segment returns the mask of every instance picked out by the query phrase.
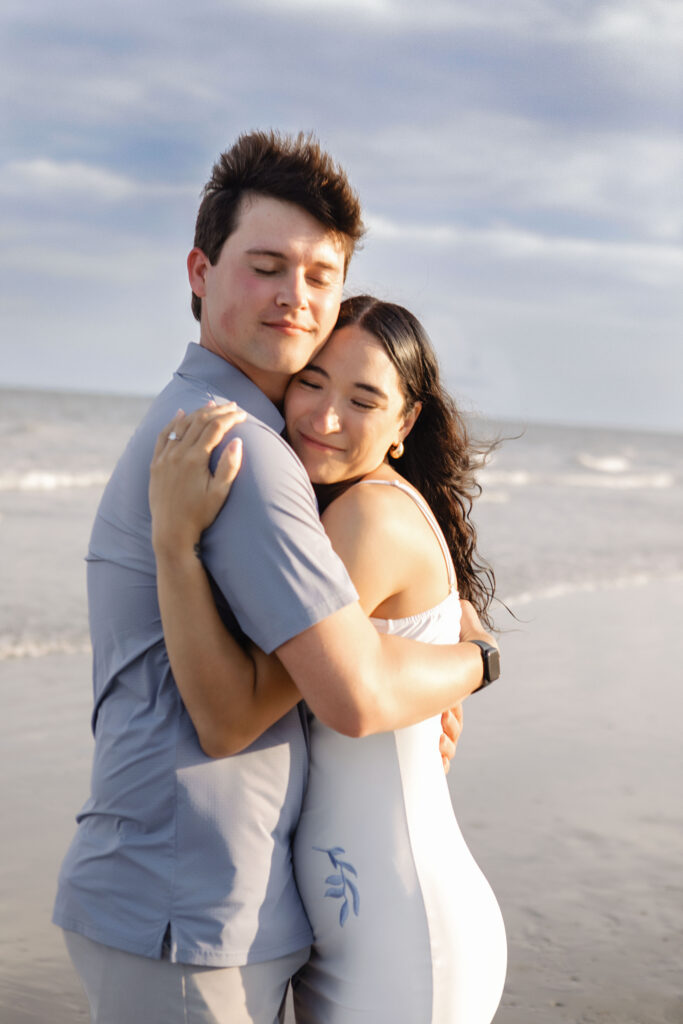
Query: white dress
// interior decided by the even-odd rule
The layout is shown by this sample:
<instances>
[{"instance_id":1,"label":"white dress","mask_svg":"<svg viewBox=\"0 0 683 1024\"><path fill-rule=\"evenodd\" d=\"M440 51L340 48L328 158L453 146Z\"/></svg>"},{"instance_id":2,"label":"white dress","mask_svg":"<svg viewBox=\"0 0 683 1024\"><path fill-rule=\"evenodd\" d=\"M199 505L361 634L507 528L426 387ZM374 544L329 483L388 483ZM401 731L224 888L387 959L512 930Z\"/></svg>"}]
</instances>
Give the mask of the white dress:
<instances>
[{"instance_id":1,"label":"white dress","mask_svg":"<svg viewBox=\"0 0 683 1024\"><path fill-rule=\"evenodd\" d=\"M438 746L441 729L439 716L396 731L354 740L337 733L310 717L310 778L294 843L295 876L315 935L311 958L295 980L293 987L297 1024L489 1024L498 1008L506 973L506 942L503 922L494 894L466 846L454 815ZM427 505L410 486L385 481L365 482L400 487L417 502L439 539L448 566L450 593L438 606L403 620L373 620L377 630L433 643L455 643L460 635L460 608L453 567L443 535Z\"/></svg>"}]
</instances>

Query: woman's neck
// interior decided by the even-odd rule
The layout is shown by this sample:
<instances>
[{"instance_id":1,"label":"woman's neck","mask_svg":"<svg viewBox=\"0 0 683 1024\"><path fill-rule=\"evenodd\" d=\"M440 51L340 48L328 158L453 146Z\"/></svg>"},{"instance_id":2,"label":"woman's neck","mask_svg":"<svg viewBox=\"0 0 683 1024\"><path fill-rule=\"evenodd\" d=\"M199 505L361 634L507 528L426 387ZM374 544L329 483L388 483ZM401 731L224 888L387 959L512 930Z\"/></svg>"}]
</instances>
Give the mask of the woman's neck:
<instances>
[{"instance_id":1,"label":"woman's neck","mask_svg":"<svg viewBox=\"0 0 683 1024\"><path fill-rule=\"evenodd\" d=\"M345 480L330 484L316 483L312 485L317 498L319 514L322 515L326 508L335 500L343 494L352 486L364 478L368 474L361 474L361 475Z\"/></svg>"}]
</instances>

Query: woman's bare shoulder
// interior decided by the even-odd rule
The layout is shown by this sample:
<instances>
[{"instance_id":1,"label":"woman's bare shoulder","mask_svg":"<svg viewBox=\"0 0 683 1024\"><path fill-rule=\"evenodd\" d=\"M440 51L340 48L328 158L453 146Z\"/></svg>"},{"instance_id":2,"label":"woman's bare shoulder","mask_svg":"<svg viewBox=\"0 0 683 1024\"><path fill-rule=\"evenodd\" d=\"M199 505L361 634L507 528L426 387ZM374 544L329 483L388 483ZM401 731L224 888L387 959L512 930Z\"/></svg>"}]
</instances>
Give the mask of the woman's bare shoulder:
<instances>
[{"instance_id":1,"label":"woman's bare shoulder","mask_svg":"<svg viewBox=\"0 0 683 1024\"><path fill-rule=\"evenodd\" d=\"M434 533L417 503L404 489L413 489L399 478L400 486L379 486L366 479L354 485L328 506L322 518L326 530L331 537L343 535L356 545L361 545L364 550L373 549L399 558L406 565L429 558L435 543ZM395 482L389 478L386 482Z\"/></svg>"},{"instance_id":2,"label":"woman's bare shoulder","mask_svg":"<svg viewBox=\"0 0 683 1024\"><path fill-rule=\"evenodd\" d=\"M337 553L342 557L361 596L361 604L370 612L383 608L382 617L395 617L420 611L442 599L447 582L442 553L433 530L418 505L402 486L379 486L360 481L332 503L324 513L323 522ZM386 604L391 599L398 602L395 608Z\"/></svg>"},{"instance_id":3,"label":"woman's bare shoulder","mask_svg":"<svg viewBox=\"0 0 683 1024\"><path fill-rule=\"evenodd\" d=\"M322 521L333 547L344 563L358 592L362 606L369 615L389 597L405 589L415 569L413 553L405 543L407 533L397 499L402 497L395 487L367 486L361 482L353 486L328 506L323 515Z\"/></svg>"},{"instance_id":4,"label":"woman's bare shoulder","mask_svg":"<svg viewBox=\"0 0 683 1024\"><path fill-rule=\"evenodd\" d=\"M341 520L346 521L351 518L366 528L374 525L385 526L393 525L399 527L404 520L414 521L413 507L420 516L416 504L397 486L377 486L374 480L370 478L358 482L350 487L327 507L322 517L322 521L327 527L328 523L335 523ZM394 481L382 480L386 484Z\"/></svg>"}]
</instances>

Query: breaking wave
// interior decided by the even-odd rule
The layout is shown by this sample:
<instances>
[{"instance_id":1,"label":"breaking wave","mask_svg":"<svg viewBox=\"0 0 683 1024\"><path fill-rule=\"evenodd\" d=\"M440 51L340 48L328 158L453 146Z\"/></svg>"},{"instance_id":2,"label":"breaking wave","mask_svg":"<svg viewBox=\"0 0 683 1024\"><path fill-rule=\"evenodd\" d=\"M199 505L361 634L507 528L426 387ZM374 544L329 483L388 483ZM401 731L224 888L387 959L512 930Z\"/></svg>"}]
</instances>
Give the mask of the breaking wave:
<instances>
[{"instance_id":1,"label":"breaking wave","mask_svg":"<svg viewBox=\"0 0 683 1024\"><path fill-rule=\"evenodd\" d=\"M606 471L589 473L575 472L549 474L539 473L524 470L512 471L487 470L481 477L481 482L484 488L520 488L530 486L554 486L576 488L597 488L619 490L640 490L665 489L673 487L676 481L676 474L666 470L646 472L628 472Z\"/></svg>"},{"instance_id":2,"label":"breaking wave","mask_svg":"<svg viewBox=\"0 0 683 1024\"><path fill-rule=\"evenodd\" d=\"M650 585L655 583L683 581L683 573L674 573L663 578L661 574L635 573L609 579L559 582L554 584L525 591L505 597L503 602L514 610L520 606L539 601L554 599L577 593L592 593L617 589L625 589Z\"/></svg>"},{"instance_id":3,"label":"breaking wave","mask_svg":"<svg viewBox=\"0 0 683 1024\"><path fill-rule=\"evenodd\" d=\"M111 473L97 470L77 473L63 472L55 472L43 470L31 470L22 473L14 472L0 473L0 492L16 491L27 492L52 492L65 489L75 489L103 487L107 482Z\"/></svg>"},{"instance_id":4,"label":"breaking wave","mask_svg":"<svg viewBox=\"0 0 683 1024\"><path fill-rule=\"evenodd\" d=\"M70 655L88 653L92 650L88 635L67 638L56 635L45 637L40 637L28 635L20 637L6 636L0 636L0 661L5 661L13 659L38 658L54 654Z\"/></svg>"}]
</instances>

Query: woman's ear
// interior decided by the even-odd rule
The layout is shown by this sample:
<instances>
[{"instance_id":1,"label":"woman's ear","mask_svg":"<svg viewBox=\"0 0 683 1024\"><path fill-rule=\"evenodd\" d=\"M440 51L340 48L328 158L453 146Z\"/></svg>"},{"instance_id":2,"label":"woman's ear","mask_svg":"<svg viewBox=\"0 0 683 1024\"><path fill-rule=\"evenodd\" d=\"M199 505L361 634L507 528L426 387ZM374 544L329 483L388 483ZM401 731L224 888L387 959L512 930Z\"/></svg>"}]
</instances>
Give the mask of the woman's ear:
<instances>
[{"instance_id":1,"label":"woman's ear","mask_svg":"<svg viewBox=\"0 0 683 1024\"><path fill-rule=\"evenodd\" d=\"M422 403L417 401L411 408L404 418L400 431L399 441L403 442L412 429L422 409Z\"/></svg>"}]
</instances>

